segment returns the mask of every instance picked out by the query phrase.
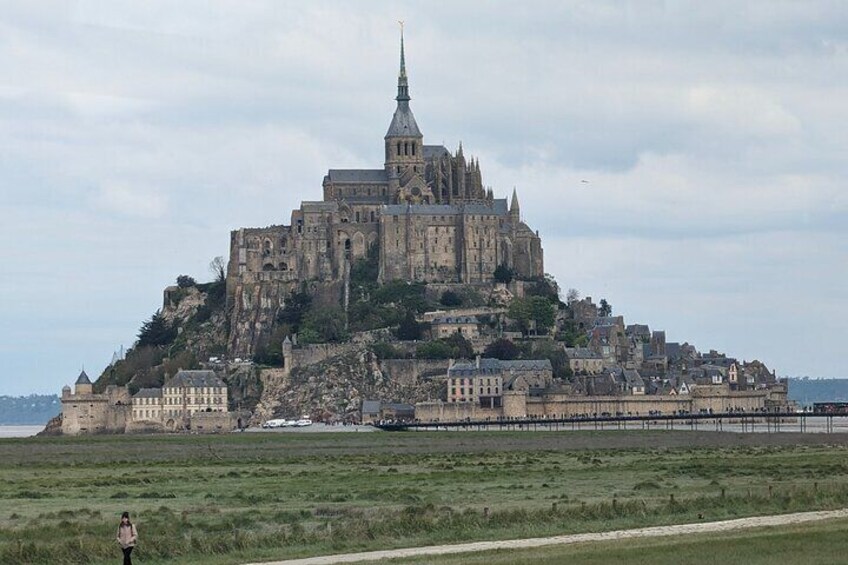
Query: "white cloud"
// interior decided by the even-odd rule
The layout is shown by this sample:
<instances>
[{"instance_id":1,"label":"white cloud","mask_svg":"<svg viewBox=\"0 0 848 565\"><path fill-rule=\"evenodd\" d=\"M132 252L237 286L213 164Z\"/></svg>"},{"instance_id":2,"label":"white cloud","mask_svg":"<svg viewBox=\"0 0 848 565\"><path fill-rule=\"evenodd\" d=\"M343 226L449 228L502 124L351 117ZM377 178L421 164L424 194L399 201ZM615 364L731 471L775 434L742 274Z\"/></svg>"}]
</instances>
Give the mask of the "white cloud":
<instances>
[{"instance_id":1,"label":"white cloud","mask_svg":"<svg viewBox=\"0 0 848 565\"><path fill-rule=\"evenodd\" d=\"M81 361L92 365L132 338L140 322L159 305L160 289L182 271L203 279L210 257L226 253L230 228L285 222L300 200L319 199L326 168L379 167L383 159L382 138L392 113L397 64L397 19L405 19L412 104L428 143L459 144L481 159L484 181L505 197L517 185L525 219L544 236L548 269L589 295L608 297L629 319L665 328L672 337L772 361L781 370L827 375L841 372L839 327L792 334L782 329L813 313L844 320L848 310L836 281L844 280L848 218L846 107L848 56L844 35L848 14L840 3L715 2L694 4L578 2L536 4L455 2L448 13L426 4L222 1L128 3L102 0L58 3L49 8L29 2L6 3L0 18L0 204L1 318L0 344L25 336L34 343L46 324L56 326L51 345L58 354L32 368L32 387L56 391ZM25 370L35 352L13 348L3 352L4 363ZM0 391L26 392L15 383L0 382Z\"/></svg>"}]
</instances>

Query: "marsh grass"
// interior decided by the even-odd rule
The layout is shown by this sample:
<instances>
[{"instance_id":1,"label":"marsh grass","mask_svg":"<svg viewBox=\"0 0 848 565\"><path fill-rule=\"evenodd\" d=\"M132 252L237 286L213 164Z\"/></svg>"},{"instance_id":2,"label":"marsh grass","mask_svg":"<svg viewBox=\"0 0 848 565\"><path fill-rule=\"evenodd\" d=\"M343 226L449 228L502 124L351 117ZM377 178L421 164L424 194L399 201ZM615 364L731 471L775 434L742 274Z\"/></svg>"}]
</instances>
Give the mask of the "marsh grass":
<instances>
[{"instance_id":1,"label":"marsh grass","mask_svg":"<svg viewBox=\"0 0 848 565\"><path fill-rule=\"evenodd\" d=\"M114 538L118 514L127 508L140 528L139 560L148 563L236 563L259 558L282 557L475 540L541 536L724 518L842 507L848 505L848 473L844 447L818 446L597 449L589 446L555 449L546 441L520 434L365 434L351 439L348 434L309 434L308 440L283 434L243 434L216 438L190 437L102 438L0 443L0 506L9 511L0 513L0 563L102 563L114 561L117 550Z\"/></svg>"}]
</instances>

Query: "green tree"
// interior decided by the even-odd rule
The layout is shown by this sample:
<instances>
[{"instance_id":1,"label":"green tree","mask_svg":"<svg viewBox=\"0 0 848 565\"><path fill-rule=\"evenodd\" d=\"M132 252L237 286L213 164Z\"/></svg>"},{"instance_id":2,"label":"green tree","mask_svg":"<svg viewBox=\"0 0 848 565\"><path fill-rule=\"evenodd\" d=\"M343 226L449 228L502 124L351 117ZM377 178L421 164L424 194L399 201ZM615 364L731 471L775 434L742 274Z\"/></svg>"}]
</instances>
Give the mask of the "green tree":
<instances>
[{"instance_id":1,"label":"green tree","mask_svg":"<svg viewBox=\"0 0 848 565\"><path fill-rule=\"evenodd\" d=\"M483 355L486 357L494 358L502 360L513 360L518 358L520 354L520 351L516 345L509 339L501 338L489 344L485 349Z\"/></svg>"},{"instance_id":2,"label":"green tree","mask_svg":"<svg viewBox=\"0 0 848 565\"><path fill-rule=\"evenodd\" d=\"M505 264L499 264L496 268L493 274L495 281L501 283L508 284L513 280L514 276L514 271Z\"/></svg>"},{"instance_id":3,"label":"green tree","mask_svg":"<svg viewBox=\"0 0 848 565\"><path fill-rule=\"evenodd\" d=\"M560 301L559 296L560 290L555 278L549 274L545 274L544 277L535 279L531 285L530 284L525 293L530 296L540 296L545 298L554 304L558 305Z\"/></svg>"},{"instance_id":4,"label":"green tree","mask_svg":"<svg viewBox=\"0 0 848 565\"><path fill-rule=\"evenodd\" d=\"M446 290L441 296L439 301L442 306L449 307L454 307L461 306L463 302L463 298L458 294L450 290Z\"/></svg>"},{"instance_id":5,"label":"green tree","mask_svg":"<svg viewBox=\"0 0 848 565\"><path fill-rule=\"evenodd\" d=\"M553 372L553 377L561 379L570 378L573 374L571 370L568 358L563 348L555 342L538 340L534 346L532 352L532 357L536 359L547 359L551 361Z\"/></svg>"},{"instance_id":6,"label":"green tree","mask_svg":"<svg viewBox=\"0 0 848 565\"><path fill-rule=\"evenodd\" d=\"M409 341L421 339L421 327L415 318L415 314L412 310L408 310L400 323L396 333L399 340Z\"/></svg>"},{"instance_id":7,"label":"green tree","mask_svg":"<svg viewBox=\"0 0 848 565\"><path fill-rule=\"evenodd\" d=\"M186 275L179 275L176 280L178 288L187 288L192 287L197 285L196 280L190 276Z\"/></svg>"},{"instance_id":8,"label":"green tree","mask_svg":"<svg viewBox=\"0 0 848 565\"><path fill-rule=\"evenodd\" d=\"M599 305L599 315L602 317L607 317L611 315L612 311L612 307L605 298L601 298Z\"/></svg>"},{"instance_id":9,"label":"green tree","mask_svg":"<svg viewBox=\"0 0 848 565\"><path fill-rule=\"evenodd\" d=\"M530 296L525 298L515 299L511 302L508 312L508 317L516 321L521 329L526 335L534 324L537 332L544 333L553 326L556 314L553 306L549 300L541 296Z\"/></svg>"},{"instance_id":10,"label":"green tree","mask_svg":"<svg viewBox=\"0 0 848 565\"><path fill-rule=\"evenodd\" d=\"M158 309L150 319L144 322L139 331L138 336L138 347L153 346L163 346L171 344L177 336L177 328L166 320Z\"/></svg>"},{"instance_id":11,"label":"green tree","mask_svg":"<svg viewBox=\"0 0 848 565\"><path fill-rule=\"evenodd\" d=\"M469 359L475 356L472 344L461 333L457 332L443 340L452 348L452 357L457 358L464 358Z\"/></svg>"},{"instance_id":12,"label":"green tree","mask_svg":"<svg viewBox=\"0 0 848 565\"><path fill-rule=\"evenodd\" d=\"M339 306L323 307L312 307L303 317L299 337L301 342L311 343L342 342L349 338L345 325L345 313Z\"/></svg>"},{"instance_id":13,"label":"green tree","mask_svg":"<svg viewBox=\"0 0 848 565\"><path fill-rule=\"evenodd\" d=\"M293 292L285 302L284 306L277 315L277 322L289 325L293 332L298 332L305 315L309 312L312 302L312 297L306 292Z\"/></svg>"},{"instance_id":14,"label":"green tree","mask_svg":"<svg viewBox=\"0 0 848 565\"><path fill-rule=\"evenodd\" d=\"M453 352L453 348L443 340L439 340L435 341L420 343L416 349L416 357L422 359L447 359L454 357Z\"/></svg>"}]
</instances>

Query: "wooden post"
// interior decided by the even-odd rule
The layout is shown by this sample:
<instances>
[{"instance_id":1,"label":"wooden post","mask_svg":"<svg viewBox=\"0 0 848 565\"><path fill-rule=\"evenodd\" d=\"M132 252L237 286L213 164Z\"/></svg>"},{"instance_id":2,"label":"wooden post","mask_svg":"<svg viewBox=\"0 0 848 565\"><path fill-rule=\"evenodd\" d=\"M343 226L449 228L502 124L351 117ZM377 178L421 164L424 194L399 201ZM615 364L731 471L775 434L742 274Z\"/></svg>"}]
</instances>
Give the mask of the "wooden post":
<instances>
[{"instance_id":1,"label":"wooden post","mask_svg":"<svg viewBox=\"0 0 848 565\"><path fill-rule=\"evenodd\" d=\"M489 507L484 507L483 512L484 519L489 517Z\"/></svg>"}]
</instances>

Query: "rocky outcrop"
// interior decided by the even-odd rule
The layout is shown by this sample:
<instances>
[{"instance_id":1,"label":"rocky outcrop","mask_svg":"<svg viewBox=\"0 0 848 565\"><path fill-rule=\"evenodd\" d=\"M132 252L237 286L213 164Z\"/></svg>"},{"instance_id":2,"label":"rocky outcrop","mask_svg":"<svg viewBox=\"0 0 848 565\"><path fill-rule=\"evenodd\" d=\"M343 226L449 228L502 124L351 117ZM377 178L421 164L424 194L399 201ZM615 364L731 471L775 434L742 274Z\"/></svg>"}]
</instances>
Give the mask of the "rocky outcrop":
<instances>
[{"instance_id":1,"label":"rocky outcrop","mask_svg":"<svg viewBox=\"0 0 848 565\"><path fill-rule=\"evenodd\" d=\"M37 434L37 436L57 436L62 435L62 423L63 419L61 413L48 421L44 429Z\"/></svg>"},{"instance_id":2,"label":"rocky outcrop","mask_svg":"<svg viewBox=\"0 0 848 565\"><path fill-rule=\"evenodd\" d=\"M253 425L269 419L285 417L292 418L306 414L313 418L328 421L359 422L361 405L363 399L376 399L414 404L416 402L440 396L443 385L441 379L393 379L383 371L376 357L365 347L331 358L319 363L294 369L290 376L286 376L282 369L267 369L262 371L263 395L254 413Z\"/></svg>"}]
</instances>

